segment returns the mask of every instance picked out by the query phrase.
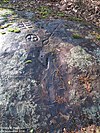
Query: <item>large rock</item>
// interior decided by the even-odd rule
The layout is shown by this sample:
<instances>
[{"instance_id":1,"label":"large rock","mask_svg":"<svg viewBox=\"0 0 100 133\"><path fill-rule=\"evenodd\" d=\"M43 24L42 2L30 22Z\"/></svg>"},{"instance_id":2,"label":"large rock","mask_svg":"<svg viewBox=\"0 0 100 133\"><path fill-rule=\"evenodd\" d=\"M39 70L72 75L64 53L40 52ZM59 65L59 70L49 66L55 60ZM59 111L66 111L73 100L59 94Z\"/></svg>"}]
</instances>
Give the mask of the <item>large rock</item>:
<instances>
[{"instance_id":1,"label":"large rock","mask_svg":"<svg viewBox=\"0 0 100 133\"><path fill-rule=\"evenodd\" d=\"M21 31L20 33L9 32L5 29L6 34L1 34L0 37L0 115L0 123L2 127L18 127L27 129L28 128L32 128L41 132L49 131L51 133L56 130L61 132L64 127L68 130L76 130L88 125L94 124L99 126L100 116L99 117L100 110L99 104L100 104L99 96L100 82L100 49L98 43L86 39L87 35L87 30L90 30L90 28L82 23L81 24L69 21L58 20L44 21L39 21L34 23L21 20L17 18L16 23L14 20L10 28L15 27L20 27ZM81 37L75 37L75 33L80 34Z\"/></svg>"}]
</instances>

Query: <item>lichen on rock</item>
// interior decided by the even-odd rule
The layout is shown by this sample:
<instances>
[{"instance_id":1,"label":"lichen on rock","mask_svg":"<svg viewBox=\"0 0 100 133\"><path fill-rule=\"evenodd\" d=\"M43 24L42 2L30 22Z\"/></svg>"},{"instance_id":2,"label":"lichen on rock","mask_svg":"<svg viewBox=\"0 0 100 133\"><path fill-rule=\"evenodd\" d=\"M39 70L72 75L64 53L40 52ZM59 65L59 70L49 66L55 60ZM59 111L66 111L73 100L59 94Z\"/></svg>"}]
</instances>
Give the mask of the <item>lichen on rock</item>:
<instances>
[{"instance_id":1,"label":"lichen on rock","mask_svg":"<svg viewBox=\"0 0 100 133\"><path fill-rule=\"evenodd\" d=\"M83 70L84 69L88 66L92 65L93 62L92 61L93 57L88 53L80 46L75 46L77 47L73 47L69 52L66 58L67 58L66 61L69 67L79 67L79 69Z\"/></svg>"},{"instance_id":2,"label":"lichen on rock","mask_svg":"<svg viewBox=\"0 0 100 133\"><path fill-rule=\"evenodd\" d=\"M93 52L96 57L96 58L100 63L100 49L98 47L96 50L95 48Z\"/></svg>"}]
</instances>

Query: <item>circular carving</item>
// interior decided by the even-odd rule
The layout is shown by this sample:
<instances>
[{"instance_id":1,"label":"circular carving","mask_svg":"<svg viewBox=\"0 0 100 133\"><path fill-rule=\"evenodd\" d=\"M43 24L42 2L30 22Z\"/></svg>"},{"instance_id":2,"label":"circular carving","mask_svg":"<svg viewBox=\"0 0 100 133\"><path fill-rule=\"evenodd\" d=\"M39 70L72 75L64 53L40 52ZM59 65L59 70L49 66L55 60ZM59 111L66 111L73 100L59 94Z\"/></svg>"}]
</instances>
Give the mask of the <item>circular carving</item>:
<instances>
[{"instance_id":1,"label":"circular carving","mask_svg":"<svg viewBox=\"0 0 100 133\"><path fill-rule=\"evenodd\" d=\"M29 34L25 37L26 41L28 41L35 42L39 40L39 37L37 35L33 34Z\"/></svg>"}]
</instances>

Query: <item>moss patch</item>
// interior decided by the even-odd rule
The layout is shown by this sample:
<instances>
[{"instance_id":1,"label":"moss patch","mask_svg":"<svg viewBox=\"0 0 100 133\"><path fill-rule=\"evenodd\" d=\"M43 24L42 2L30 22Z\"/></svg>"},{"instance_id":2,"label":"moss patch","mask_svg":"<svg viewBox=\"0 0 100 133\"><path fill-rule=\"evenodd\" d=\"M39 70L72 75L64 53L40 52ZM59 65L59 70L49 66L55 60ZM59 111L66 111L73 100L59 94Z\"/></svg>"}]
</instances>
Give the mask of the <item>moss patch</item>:
<instances>
[{"instance_id":1,"label":"moss patch","mask_svg":"<svg viewBox=\"0 0 100 133\"><path fill-rule=\"evenodd\" d=\"M74 35L73 33L73 38L76 39L81 39L82 37L80 34L76 33Z\"/></svg>"},{"instance_id":2,"label":"moss patch","mask_svg":"<svg viewBox=\"0 0 100 133\"><path fill-rule=\"evenodd\" d=\"M21 32L19 28L15 28L14 31L16 33L20 33Z\"/></svg>"},{"instance_id":3,"label":"moss patch","mask_svg":"<svg viewBox=\"0 0 100 133\"><path fill-rule=\"evenodd\" d=\"M11 0L2 0L3 3L7 3Z\"/></svg>"},{"instance_id":4,"label":"moss patch","mask_svg":"<svg viewBox=\"0 0 100 133\"><path fill-rule=\"evenodd\" d=\"M96 39L100 41L100 35L96 35Z\"/></svg>"},{"instance_id":5,"label":"moss patch","mask_svg":"<svg viewBox=\"0 0 100 133\"><path fill-rule=\"evenodd\" d=\"M6 32L2 32L4 31L0 32L0 34L4 35L5 33L6 35Z\"/></svg>"},{"instance_id":6,"label":"moss patch","mask_svg":"<svg viewBox=\"0 0 100 133\"><path fill-rule=\"evenodd\" d=\"M40 17L45 18L46 18L50 15L51 11L49 8L50 7L44 6L40 6L37 10L40 16Z\"/></svg>"},{"instance_id":7,"label":"moss patch","mask_svg":"<svg viewBox=\"0 0 100 133\"><path fill-rule=\"evenodd\" d=\"M0 25L0 29L3 29L8 27L12 24L10 23L6 24L5 24L1 26Z\"/></svg>"},{"instance_id":8,"label":"moss patch","mask_svg":"<svg viewBox=\"0 0 100 133\"><path fill-rule=\"evenodd\" d=\"M17 33L21 32L19 28L8 28L8 31L11 32Z\"/></svg>"},{"instance_id":9,"label":"moss patch","mask_svg":"<svg viewBox=\"0 0 100 133\"><path fill-rule=\"evenodd\" d=\"M0 8L0 16L5 17L7 17L9 15L13 15L14 13L14 11L10 9Z\"/></svg>"},{"instance_id":10,"label":"moss patch","mask_svg":"<svg viewBox=\"0 0 100 133\"><path fill-rule=\"evenodd\" d=\"M69 17L67 18L71 21L76 21L81 22L83 20L81 18L73 17Z\"/></svg>"},{"instance_id":11,"label":"moss patch","mask_svg":"<svg viewBox=\"0 0 100 133\"><path fill-rule=\"evenodd\" d=\"M64 17L65 15L66 14L62 12L58 12L57 15L59 17Z\"/></svg>"},{"instance_id":12,"label":"moss patch","mask_svg":"<svg viewBox=\"0 0 100 133\"><path fill-rule=\"evenodd\" d=\"M9 33L10 32L14 32L14 28L8 28Z\"/></svg>"},{"instance_id":13,"label":"moss patch","mask_svg":"<svg viewBox=\"0 0 100 133\"><path fill-rule=\"evenodd\" d=\"M32 60L28 60L24 62L27 63L25 64L32 63Z\"/></svg>"}]
</instances>

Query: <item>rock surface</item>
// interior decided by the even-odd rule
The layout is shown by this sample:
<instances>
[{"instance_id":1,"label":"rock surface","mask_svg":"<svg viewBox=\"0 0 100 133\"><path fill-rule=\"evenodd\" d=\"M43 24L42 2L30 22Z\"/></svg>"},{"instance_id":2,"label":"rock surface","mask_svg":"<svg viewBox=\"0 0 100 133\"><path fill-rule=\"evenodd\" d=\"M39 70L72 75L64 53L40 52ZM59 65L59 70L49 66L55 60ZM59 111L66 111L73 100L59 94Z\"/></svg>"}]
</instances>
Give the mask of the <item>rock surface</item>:
<instances>
[{"instance_id":1,"label":"rock surface","mask_svg":"<svg viewBox=\"0 0 100 133\"><path fill-rule=\"evenodd\" d=\"M100 113L100 62L100 41L96 39L96 35L99 34L96 30L88 25L81 23L63 20L51 20L47 21L43 20L35 22L27 21L27 19L20 17L12 11L7 10L6 14L2 14L0 17L0 58L0 125L3 127L18 127L26 129L33 128L37 133L41 132L42 133L47 132L53 133L54 131L58 132L62 132L62 129L65 128L69 131L74 130L78 130L83 127L93 124L99 126L100 117L99 113ZM15 28L20 29L18 33L15 32ZM95 34L92 34L92 31L95 31ZM5 22L5 15L7 20Z\"/></svg>"}]
</instances>

